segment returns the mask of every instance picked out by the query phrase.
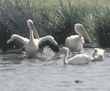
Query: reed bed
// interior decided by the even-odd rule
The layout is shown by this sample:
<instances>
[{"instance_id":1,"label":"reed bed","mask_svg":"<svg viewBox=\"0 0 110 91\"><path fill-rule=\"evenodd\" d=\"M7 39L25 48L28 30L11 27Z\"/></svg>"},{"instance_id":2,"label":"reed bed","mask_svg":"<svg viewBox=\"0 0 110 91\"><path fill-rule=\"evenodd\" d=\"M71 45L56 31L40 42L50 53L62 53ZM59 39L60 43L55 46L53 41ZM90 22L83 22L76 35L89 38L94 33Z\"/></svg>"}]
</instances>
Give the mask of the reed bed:
<instances>
[{"instance_id":1,"label":"reed bed","mask_svg":"<svg viewBox=\"0 0 110 91\"><path fill-rule=\"evenodd\" d=\"M97 43L102 47L108 47L110 46L109 39L110 30L109 26L110 20L110 6L109 8L110 3L109 0L73 0L54 0L56 1L50 0L6 0L2 0L2 4L0 7L0 41L4 42L4 43L0 45L1 48L7 47L6 41L10 38L11 35L15 33L25 37L29 38L29 32L27 24L26 20L27 21L28 19L32 19L37 30L40 36L41 37L46 35L50 35L54 36L55 40L60 44L64 44L66 37L67 37L73 34L76 34L74 30L74 24L79 23L83 24L85 29L86 29L92 40L92 41ZM106 45L106 46L103 45L107 44Z\"/></svg>"}]
</instances>

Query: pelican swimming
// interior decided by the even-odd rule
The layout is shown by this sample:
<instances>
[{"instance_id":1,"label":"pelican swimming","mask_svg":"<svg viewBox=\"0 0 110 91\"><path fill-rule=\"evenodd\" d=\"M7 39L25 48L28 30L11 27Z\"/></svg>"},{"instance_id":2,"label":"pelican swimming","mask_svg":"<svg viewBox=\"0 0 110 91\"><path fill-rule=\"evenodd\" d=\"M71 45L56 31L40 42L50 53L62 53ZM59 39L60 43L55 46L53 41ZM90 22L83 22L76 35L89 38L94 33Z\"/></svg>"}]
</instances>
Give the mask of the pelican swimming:
<instances>
[{"instance_id":1,"label":"pelican swimming","mask_svg":"<svg viewBox=\"0 0 110 91\"><path fill-rule=\"evenodd\" d=\"M9 43L16 39L17 40L18 40L24 44L25 48L26 55L29 57L33 57L36 56L36 55L38 52L39 47L43 47L49 44L49 48L50 46L52 50L56 52L60 51L59 50L57 42L56 42L52 36L47 36L40 38L39 37L39 36L33 24L33 21L29 19L27 22L28 28L29 26L30 34L30 39L25 38L16 34L13 34L9 40L6 42ZM37 38L37 39L34 38L34 35L35 35ZM33 35L33 32L35 34Z\"/></svg>"},{"instance_id":2,"label":"pelican swimming","mask_svg":"<svg viewBox=\"0 0 110 91\"><path fill-rule=\"evenodd\" d=\"M93 60L93 57L91 55L83 54L78 54L68 59L67 59L69 51L70 50L66 47L63 47L62 50L57 53L52 59L53 59L61 54L65 54L65 56L63 62L65 64L79 65L80 64L86 64Z\"/></svg>"},{"instance_id":3,"label":"pelican swimming","mask_svg":"<svg viewBox=\"0 0 110 91\"><path fill-rule=\"evenodd\" d=\"M104 54L105 50L98 48L94 48L94 50L91 55L92 55L94 59L92 60L95 61L100 61L104 60Z\"/></svg>"},{"instance_id":4,"label":"pelican swimming","mask_svg":"<svg viewBox=\"0 0 110 91\"><path fill-rule=\"evenodd\" d=\"M92 42L89 36L85 30L82 24L75 24L75 28L74 26L75 30L75 32L79 35L71 35L71 36L66 38L65 44L70 50L73 54L74 57L74 52L79 52L80 54L83 50L83 43L85 43L83 35L85 36L90 43L92 43Z\"/></svg>"}]
</instances>

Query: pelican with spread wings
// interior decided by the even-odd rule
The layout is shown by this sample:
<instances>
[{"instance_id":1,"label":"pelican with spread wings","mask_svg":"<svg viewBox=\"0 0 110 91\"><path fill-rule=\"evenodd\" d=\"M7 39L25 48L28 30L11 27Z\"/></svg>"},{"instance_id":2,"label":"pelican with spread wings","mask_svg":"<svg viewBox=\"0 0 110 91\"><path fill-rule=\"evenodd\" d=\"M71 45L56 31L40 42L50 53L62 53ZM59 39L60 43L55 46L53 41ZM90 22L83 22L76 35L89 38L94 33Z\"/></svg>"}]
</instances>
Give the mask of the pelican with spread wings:
<instances>
[{"instance_id":1,"label":"pelican with spread wings","mask_svg":"<svg viewBox=\"0 0 110 91\"><path fill-rule=\"evenodd\" d=\"M56 42L52 36L47 36L40 38L39 37L39 36L33 24L33 21L29 19L27 22L28 28L29 26L30 35L30 39L25 38L16 34L13 34L11 37L7 42L8 43L9 43L15 40L15 39L23 43L25 47L25 51L27 56L30 57L32 57L36 56L36 55L38 52L39 47L43 47L49 45L49 46L54 52L58 52L59 50L57 42ZM35 35L37 39L34 38L34 34Z\"/></svg>"}]
</instances>

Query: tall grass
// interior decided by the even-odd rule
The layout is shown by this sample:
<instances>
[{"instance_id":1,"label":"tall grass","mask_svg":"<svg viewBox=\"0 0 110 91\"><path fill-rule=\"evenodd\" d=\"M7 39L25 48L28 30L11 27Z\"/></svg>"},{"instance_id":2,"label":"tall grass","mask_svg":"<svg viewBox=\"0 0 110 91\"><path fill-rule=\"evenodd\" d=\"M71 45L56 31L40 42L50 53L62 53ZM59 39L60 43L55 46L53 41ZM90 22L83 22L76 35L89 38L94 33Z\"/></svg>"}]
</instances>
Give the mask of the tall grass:
<instances>
[{"instance_id":1,"label":"tall grass","mask_svg":"<svg viewBox=\"0 0 110 91\"><path fill-rule=\"evenodd\" d=\"M110 8L107 4L101 5L104 1L99 3L98 2L98 0L96 1L97 3L94 3L94 5L89 5L91 6L85 5L88 3L84 2L86 3L81 3L81 2L77 4L73 3L75 2L71 3L72 2L68 1L68 5L65 6L63 2L60 2L60 9L57 9L54 13L50 14L50 19L49 24L54 31L52 32L54 33L53 35L56 39L59 42L57 43L61 43L61 44L65 42L66 37L71 35L75 34L74 27L74 26L76 23L80 23L83 24L88 33L93 41L94 42L96 42L101 47L110 47L110 40L109 42L110 36Z\"/></svg>"},{"instance_id":2,"label":"tall grass","mask_svg":"<svg viewBox=\"0 0 110 91\"><path fill-rule=\"evenodd\" d=\"M8 31L12 33L12 34L15 33L20 34L20 35L25 37L29 36L28 30L29 30L27 25L27 21L28 19L32 19L36 28L38 32L39 34L41 29L42 30L43 25L41 24L45 21L43 21L44 17L44 15L41 10L37 9L35 5L30 6L32 5L27 1L25 5L21 2L23 1L15 0L15 1L14 5L11 1L10 3L10 0L5 0L3 4L0 9L0 17L1 15L0 19L1 23L5 25L8 29ZM43 35L42 33L42 35L40 34L42 37Z\"/></svg>"},{"instance_id":3,"label":"tall grass","mask_svg":"<svg viewBox=\"0 0 110 91\"><path fill-rule=\"evenodd\" d=\"M91 18L87 17L86 19L86 23L90 24L89 25L89 29L91 34L94 35L95 38L92 39L97 41L96 42L100 45L98 46L105 47L110 47L110 7L108 6L106 6L105 11L101 12L96 8L95 7L96 11L92 13L91 14Z\"/></svg>"},{"instance_id":4,"label":"tall grass","mask_svg":"<svg viewBox=\"0 0 110 91\"><path fill-rule=\"evenodd\" d=\"M59 8L59 4L60 0L20 0L18 1L23 1L21 2L26 3L26 1L29 1L31 3L29 4L34 4L36 7L48 12L49 10L49 12L53 12L54 10ZM88 8L96 7L102 11L102 9L106 7L106 5L110 5L110 1L108 0L69 0L71 4L73 2L76 6L80 4L79 3L86 5L87 9ZM68 0L61 0L65 7L66 6L68 5ZM9 0L14 3L15 0ZM3 2L6 0L1 0Z\"/></svg>"},{"instance_id":5,"label":"tall grass","mask_svg":"<svg viewBox=\"0 0 110 91\"><path fill-rule=\"evenodd\" d=\"M40 36L44 36L47 35L48 32L46 31L46 27L42 24L45 23L44 18L46 15L44 14L43 13L39 8L38 10L34 4L32 5L27 1L26 0L25 5L21 2L23 1L15 0L15 2L14 3L9 0L5 0L1 6L0 7L0 41L4 42L5 43L1 44L1 47L5 49L6 49L7 46L5 45L7 45L6 42L10 37L13 34L18 34L24 37L30 38L29 37L29 30L27 24L27 20L30 19L33 21L36 28Z\"/></svg>"},{"instance_id":6,"label":"tall grass","mask_svg":"<svg viewBox=\"0 0 110 91\"><path fill-rule=\"evenodd\" d=\"M99 42L97 43L101 46L104 46L101 44L106 44L102 42L102 39L108 39L109 37L109 7L106 5L110 5L110 2L107 0L68 0L70 1L64 0L30 0L32 1L28 0L2 0L2 4L3 3L0 7L0 31L0 36L1 40L0 41L5 41L10 38L11 34L16 33L22 36L30 38L29 37L29 33L26 20L27 21L28 19L32 19L37 30L40 36L50 35L54 36L58 43L60 44L64 44L66 37L71 35L76 34L74 30L74 26L76 23L80 23L84 25L84 27L87 31L94 42ZM91 20L91 14L93 14L93 15ZM4 38L4 35L6 35L8 36ZM6 43L6 42L3 45L3 47ZM105 32L106 29L106 34ZM103 12L103 16L102 14ZM96 35L97 33L97 37ZM103 37L102 35L103 33Z\"/></svg>"},{"instance_id":7,"label":"tall grass","mask_svg":"<svg viewBox=\"0 0 110 91\"><path fill-rule=\"evenodd\" d=\"M55 12L51 13L50 12L49 21L49 26L52 30L53 28L52 33L54 34L52 34L60 45L61 42L61 44L63 43L64 45L66 37L70 36L71 35L76 34L74 30L74 26L76 23L80 23L83 24L84 20L83 18L85 18L88 11L88 8L84 7L86 6L79 3L80 4L76 6L73 2L72 5L68 0L68 6L65 6L62 2L61 0L60 2L60 9L56 9Z\"/></svg>"}]
</instances>

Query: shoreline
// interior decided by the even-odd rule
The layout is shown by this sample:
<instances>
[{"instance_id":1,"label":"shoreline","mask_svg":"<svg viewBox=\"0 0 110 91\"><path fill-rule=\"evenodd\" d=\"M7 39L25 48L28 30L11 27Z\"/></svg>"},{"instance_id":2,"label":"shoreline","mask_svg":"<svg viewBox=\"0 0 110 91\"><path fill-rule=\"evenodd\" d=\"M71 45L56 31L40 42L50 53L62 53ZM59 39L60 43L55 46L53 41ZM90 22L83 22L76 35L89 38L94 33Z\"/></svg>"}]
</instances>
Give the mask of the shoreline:
<instances>
[{"instance_id":1,"label":"shoreline","mask_svg":"<svg viewBox=\"0 0 110 91\"><path fill-rule=\"evenodd\" d=\"M20 49L10 49L6 51L8 52L3 53L1 47L0 50L0 54L6 54L13 53L18 54L22 54L22 50ZM96 44L92 45L93 44L83 44L83 48L100 48L102 47L100 47ZM110 52L110 48L102 48L103 49L107 51L105 52ZM65 45L58 45L59 48L66 47Z\"/></svg>"}]
</instances>

